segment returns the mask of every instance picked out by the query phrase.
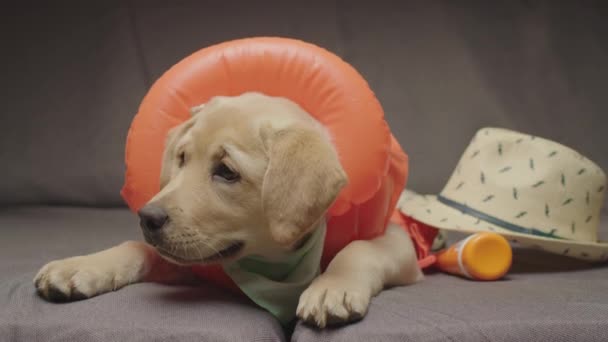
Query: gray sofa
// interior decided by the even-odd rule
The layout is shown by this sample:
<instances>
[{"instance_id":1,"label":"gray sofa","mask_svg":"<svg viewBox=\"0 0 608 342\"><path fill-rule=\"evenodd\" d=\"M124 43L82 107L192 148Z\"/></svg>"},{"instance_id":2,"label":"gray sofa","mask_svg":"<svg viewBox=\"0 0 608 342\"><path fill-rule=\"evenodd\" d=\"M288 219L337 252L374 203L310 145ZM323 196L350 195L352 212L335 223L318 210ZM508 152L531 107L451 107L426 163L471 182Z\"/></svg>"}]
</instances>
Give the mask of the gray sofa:
<instances>
[{"instance_id":1,"label":"gray sofa","mask_svg":"<svg viewBox=\"0 0 608 342\"><path fill-rule=\"evenodd\" d=\"M199 48L233 38L261 35L289 36L311 41L334 51L356 67L370 83L384 107L390 126L412 160L409 187L423 193L439 192L475 130L484 126L501 126L542 136L570 145L608 170L608 99L605 82L608 77L608 9L603 2L510 1L499 4L436 2L365 2L330 1L307 3L224 1L137 2L89 2L31 3L4 8L0 15L3 75L0 79L2 111L0 123L0 341L468 341L598 341L608 339L608 269L534 251L516 249L513 269L504 281L481 283L441 274L430 274L422 284L385 291L373 300L367 317L357 324L321 331L299 324L285 333L271 316L250 303L207 285L189 286L139 284L85 301L67 304L49 304L36 296L31 279L46 261L101 250L127 239L141 239L136 218L126 209L118 193L123 181L123 149L127 129L140 101L153 81L174 63ZM604 205L601 236L608 240L608 208Z\"/></svg>"}]
</instances>

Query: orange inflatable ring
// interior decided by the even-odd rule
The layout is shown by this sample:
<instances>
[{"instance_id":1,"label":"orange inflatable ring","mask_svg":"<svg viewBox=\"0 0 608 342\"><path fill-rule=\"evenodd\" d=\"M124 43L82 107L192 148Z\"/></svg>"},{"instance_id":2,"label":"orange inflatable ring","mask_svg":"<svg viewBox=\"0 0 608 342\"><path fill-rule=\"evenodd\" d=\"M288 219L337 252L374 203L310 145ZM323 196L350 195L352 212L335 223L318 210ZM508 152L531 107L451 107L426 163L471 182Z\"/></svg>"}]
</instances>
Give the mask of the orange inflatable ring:
<instances>
[{"instance_id":1,"label":"orange inflatable ring","mask_svg":"<svg viewBox=\"0 0 608 342\"><path fill-rule=\"evenodd\" d=\"M298 104L328 128L333 137L342 165L350 180L328 212L328 226L323 261L324 267L340 249L354 239L368 239L382 234L407 179L407 157L389 131L382 108L367 83L355 69L335 55L317 46L297 40L282 38L260 37L235 40L204 48L176 64L157 80L143 100L129 130L126 146L126 170L125 183L121 193L131 209L135 212L159 191L159 179L163 146L168 129L190 118L189 108L206 102L215 95L236 96L249 91L257 91L268 95L285 97Z\"/></svg>"}]
</instances>

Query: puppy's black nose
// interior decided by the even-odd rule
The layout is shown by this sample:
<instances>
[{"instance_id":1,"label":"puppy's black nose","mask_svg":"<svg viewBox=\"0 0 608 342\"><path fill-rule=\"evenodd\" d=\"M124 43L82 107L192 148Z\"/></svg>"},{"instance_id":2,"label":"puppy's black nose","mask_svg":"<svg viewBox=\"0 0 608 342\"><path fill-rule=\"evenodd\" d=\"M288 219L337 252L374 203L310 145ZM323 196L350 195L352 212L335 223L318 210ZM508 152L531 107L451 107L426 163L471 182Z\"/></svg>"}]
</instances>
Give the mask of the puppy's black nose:
<instances>
[{"instance_id":1,"label":"puppy's black nose","mask_svg":"<svg viewBox=\"0 0 608 342\"><path fill-rule=\"evenodd\" d=\"M155 232L159 230L164 226L168 219L168 215L164 209L158 206L148 204L138 211L138 214L140 218L140 226L144 229L150 232Z\"/></svg>"}]
</instances>

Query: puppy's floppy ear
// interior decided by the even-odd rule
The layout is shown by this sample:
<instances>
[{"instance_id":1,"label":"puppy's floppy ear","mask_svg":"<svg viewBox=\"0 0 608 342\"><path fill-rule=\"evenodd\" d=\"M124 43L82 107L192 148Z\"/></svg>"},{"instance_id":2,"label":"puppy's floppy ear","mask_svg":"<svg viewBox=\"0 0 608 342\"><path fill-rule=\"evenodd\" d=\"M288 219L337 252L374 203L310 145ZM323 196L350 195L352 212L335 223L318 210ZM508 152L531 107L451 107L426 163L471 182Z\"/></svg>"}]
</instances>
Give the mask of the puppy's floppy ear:
<instances>
[{"instance_id":1,"label":"puppy's floppy ear","mask_svg":"<svg viewBox=\"0 0 608 342\"><path fill-rule=\"evenodd\" d=\"M323 137L320 132L298 123L276 131L270 125L262 126L260 133L270 161L262 184L262 201L272 237L282 245L291 246L309 232L311 227L322 218L346 183L347 177L339 161L338 156L328 140Z\"/></svg>"},{"instance_id":2,"label":"puppy's floppy ear","mask_svg":"<svg viewBox=\"0 0 608 342\"><path fill-rule=\"evenodd\" d=\"M194 125L196 116L193 117L169 130L166 138L164 151L162 161L160 179L160 188L162 189L169 181L173 172L177 169L177 164L175 160L177 151L176 152L177 145L180 140L192 127Z\"/></svg>"}]
</instances>

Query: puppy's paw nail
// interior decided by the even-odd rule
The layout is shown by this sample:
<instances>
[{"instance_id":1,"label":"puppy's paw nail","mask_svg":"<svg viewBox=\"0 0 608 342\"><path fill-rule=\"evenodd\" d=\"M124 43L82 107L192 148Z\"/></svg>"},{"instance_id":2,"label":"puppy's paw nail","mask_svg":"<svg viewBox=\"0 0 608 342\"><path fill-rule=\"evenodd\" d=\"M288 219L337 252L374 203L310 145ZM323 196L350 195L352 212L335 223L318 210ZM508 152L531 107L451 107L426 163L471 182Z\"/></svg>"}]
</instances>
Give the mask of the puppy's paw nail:
<instances>
[{"instance_id":1,"label":"puppy's paw nail","mask_svg":"<svg viewBox=\"0 0 608 342\"><path fill-rule=\"evenodd\" d=\"M47 291L47 299L54 302L66 302L70 299L69 295L64 292L58 288L51 284L48 288Z\"/></svg>"},{"instance_id":2,"label":"puppy's paw nail","mask_svg":"<svg viewBox=\"0 0 608 342\"><path fill-rule=\"evenodd\" d=\"M71 295L71 300L77 301L79 300L83 300L88 298L90 297L86 295L75 288L72 292Z\"/></svg>"},{"instance_id":3,"label":"puppy's paw nail","mask_svg":"<svg viewBox=\"0 0 608 342\"><path fill-rule=\"evenodd\" d=\"M349 293L347 292L345 296L344 302L350 315L352 319L360 319L366 314L369 304L370 298L360 293L355 292Z\"/></svg>"}]
</instances>

